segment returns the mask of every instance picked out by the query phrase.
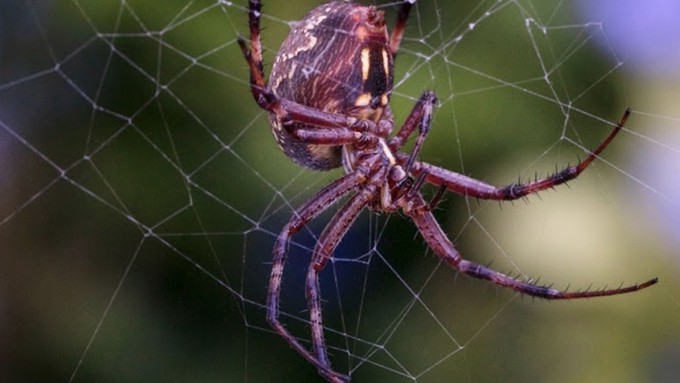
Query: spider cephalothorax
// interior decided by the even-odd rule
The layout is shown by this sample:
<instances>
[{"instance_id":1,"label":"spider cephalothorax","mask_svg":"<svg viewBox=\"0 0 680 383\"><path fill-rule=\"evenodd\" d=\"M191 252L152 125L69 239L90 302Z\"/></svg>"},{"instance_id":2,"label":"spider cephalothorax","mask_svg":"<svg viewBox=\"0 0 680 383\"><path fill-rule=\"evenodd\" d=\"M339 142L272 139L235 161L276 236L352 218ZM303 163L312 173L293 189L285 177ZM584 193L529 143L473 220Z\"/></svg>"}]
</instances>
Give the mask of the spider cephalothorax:
<instances>
[{"instance_id":1,"label":"spider cephalothorax","mask_svg":"<svg viewBox=\"0 0 680 383\"><path fill-rule=\"evenodd\" d=\"M523 184L498 187L418 160L418 155L427 135L436 98L433 92L424 92L398 131L390 138L394 125L389 103L393 82L393 64L413 1L402 2L392 34L387 33L383 12L372 6L364 6L343 1L335 1L317 7L295 24L278 53L267 85L263 71L260 37L260 0L249 0L250 49L244 39L238 40L250 69L251 91L258 105L268 112L276 139L283 151L296 162L312 169L325 170L343 166L346 174L323 189L299 208L280 233L274 246L267 305L267 319L278 333L309 362L316 366L322 376L332 382L348 382L349 378L333 370L329 361L324 338L318 277L341 239L364 208L385 212L401 211L413 221L429 247L453 269L475 278L483 279L528 295L549 299L571 299L615 295L639 290L657 283L655 278L641 284L612 289L568 292L516 279L465 259L458 253L430 212L443 192L448 191L481 199L512 200L545 190L574 179L594 161L622 128L629 115L628 109L611 132L584 160L548 177ZM306 349L279 321L279 298L286 253L291 237L319 214L345 197L349 197L344 205L337 211L321 234L314 249L306 280L311 331L312 349ZM423 197L419 189L426 182L439 187L439 193L428 203ZM399 151L410 136L417 131L416 140L409 154Z\"/></svg>"}]
</instances>

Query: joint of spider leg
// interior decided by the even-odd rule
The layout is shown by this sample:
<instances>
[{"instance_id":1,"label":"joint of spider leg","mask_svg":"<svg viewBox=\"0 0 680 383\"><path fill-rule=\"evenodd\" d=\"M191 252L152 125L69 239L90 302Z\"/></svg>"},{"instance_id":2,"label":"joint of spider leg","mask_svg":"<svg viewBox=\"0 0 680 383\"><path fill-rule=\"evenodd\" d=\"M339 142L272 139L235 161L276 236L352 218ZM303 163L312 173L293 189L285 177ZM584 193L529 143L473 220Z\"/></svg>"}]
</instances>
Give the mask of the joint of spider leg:
<instances>
[{"instance_id":1,"label":"joint of spider leg","mask_svg":"<svg viewBox=\"0 0 680 383\"><path fill-rule=\"evenodd\" d=\"M378 137L370 133L357 133L357 138L355 144L354 144L357 149L366 149L378 145L379 139Z\"/></svg>"},{"instance_id":2,"label":"joint of spider leg","mask_svg":"<svg viewBox=\"0 0 680 383\"><path fill-rule=\"evenodd\" d=\"M275 99L272 94L256 86L254 87L257 92L256 97L256 103L262 108L266 110L271 110L274 103ZM279 119L285 127L287 120L287 116L279 116Z\"/></svg>"},{"instance_id":3,"label":"joint of spider leg","mask_svg":"<svg viewBox=\"0 0 680 383\"><path fill-rule=\"evenodd\" d=\"M379 120L377 126L377 130L376 132L379 136L384 137L388 137L391 132L393 128L393 124L391 121L385 120Z\"/></svg>"},{"instance_id":4,"label":"joint of spider leg","mask_svg":"<svg viewBox=\"0 0 680 383\"><path fill-rule=\"evenodd\" d=\"M579 168L574 166L570 166L560 171L555 174L550 178L553 182L552 181L553 186L565 184L576 177L580 174Z\"/></svg>"},{"instance_id":5,"label":"joint of spider leg","mask_svg":"<svg viewBox=\"0 0 680 383\"><path fill-rule=\"evenodd\" d=\"M512 184L502 189L501 188L502 199L512 201L518 198L521 194L522 185L518 183L514 184Z\"/></svg>"},{"instance_id":6,"label":"joint of spider leg","mask_svg":"<svg viewBox=\"0 0 680 383\"><path fill-rule=\"evenodd\" d=\"M357 119L352 117L348 118L349 128L353 131L361 133L370 133L374 134L381 135L380 128L375 122L365 119Z\"/></svg>"},{"instance_id":7,"label":"joint of spider leg","mask_svg":"<svg viewBox=\"0 0 680 383\"><path fill-rule=\"evenodd\" d=\"M393 183L400 187L406 183L412 182L411 177L408 176L404 170L401 165L395 165L390 168L389 175L389 180Z\"/></svg>"}]
</instances>

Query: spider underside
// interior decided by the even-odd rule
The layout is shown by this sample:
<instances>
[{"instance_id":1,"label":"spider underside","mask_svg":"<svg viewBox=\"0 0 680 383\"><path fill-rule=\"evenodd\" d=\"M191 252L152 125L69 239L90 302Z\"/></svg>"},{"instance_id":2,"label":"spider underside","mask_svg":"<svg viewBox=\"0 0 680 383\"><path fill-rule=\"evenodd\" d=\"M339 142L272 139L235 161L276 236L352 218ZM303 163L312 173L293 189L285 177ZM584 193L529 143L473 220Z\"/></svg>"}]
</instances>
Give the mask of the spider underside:
<instances>
[{"instance_id":1,"label":"spider underside","mask_svg":"<svg viewBox=\"0 0 680 383\"><path fill-rule=\"evenodd\" d=\"M430 212L445 191L486 200L513 200L554 187L575 178L588 167L613 140L625 123L630 112L626 111L608 136L582 162L542 179L499 187L420 161L418 155L429 130L436 99L434 92L425 91L395 135L390 138L394 123L388 102L392 90L393 60L397 53L412 4L409 0L401 4L392 33L388 35L383 13L374 7L334 1L315 8L301 22L294 24L290 34L277 55L269 81L265 82L260 37L260 0L249 0L250 48L242 37L239 42L250 70L251 92L258 105L269 113L274 135L283 151L299 164L313 169L324 170L343 166L346 174L324 188L298 208L277 238L274 247L267 302L267 320L277 332L330 382L349 382L349 377L334 371L329 360L324 337L319 276L339 243L364 207L379 212L402 212L411 219L431 250L453 269L474 278L484 279L527 295L548 299L572 299L616 295L640 290L657 283L656 277L644 283L613 289L568 292L519 280L462 258ZM309 312L312 349L308 349L286 329L279 319L279 300L286 255L291 237L329 207L349 195L348 200L333 216L316 243L306 277L306 290ZM431 201L426 201L419 190L425 182L437 186L440 190ZM410 153L398 152L414 133L417 137Z\"/></svg>"}]
</instances>

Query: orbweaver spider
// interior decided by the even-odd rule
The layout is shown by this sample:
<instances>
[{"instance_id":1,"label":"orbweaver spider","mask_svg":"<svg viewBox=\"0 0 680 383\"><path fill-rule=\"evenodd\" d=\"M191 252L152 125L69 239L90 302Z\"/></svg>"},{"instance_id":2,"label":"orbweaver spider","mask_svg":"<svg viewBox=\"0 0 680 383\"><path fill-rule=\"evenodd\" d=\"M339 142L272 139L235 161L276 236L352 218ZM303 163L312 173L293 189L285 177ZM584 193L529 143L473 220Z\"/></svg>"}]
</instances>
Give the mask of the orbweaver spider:
<instances>
[{"instance_id":1,"label":"orbweaver spider","mask_svg":"<svg viewBox=\"0 0 680 383\"><path fill-rule=\"evenodd\" d=\"M395 135L389 139L394 123L389 104L393 83L393 65L414 0L406 0L401 5L392 34L388 35L383 12L374 7L336 1L316 7L294 26L278 52L267 85L263 68L260 35L261 4L259 0L249 0L250 48L242 37L239 43L250 70L251 92L258 105L268 112L274 135L281 149L297 163L312 169L325 170L343 166L346 174L323 189L300 207L282 230L275 243L267 300L267 320L277 332L330 382L349 382L349 377L334 371L329 360L324 339L319 274L332 256L334 250L362 210L367 207L376 212L402 212L411 219L432 251L453 269L474 278L483 279L528 295L548 299L570 299L606 296L633 292L656 284L656 278L640 284L606 290L568 292L519 280L462 258L430 212L445 191L486 200L513 200L554 187L575 178L590 165L613 140L628 118L629 109L601 144L582 161L543 179L499 187L417 160L429 129L436 98L433 92L425 91ZM291 237L326 209L351 193L347 202L333 216L316 243L306 277L306 285L311 331L312 350L307 350L279 321L279 300L286 255ZM430 202L426 201L419 190L425 182L438 186L440 190ZM414 148L407 154L399 152L406 141L417 130Z\"/></svg>"}]
</instances>

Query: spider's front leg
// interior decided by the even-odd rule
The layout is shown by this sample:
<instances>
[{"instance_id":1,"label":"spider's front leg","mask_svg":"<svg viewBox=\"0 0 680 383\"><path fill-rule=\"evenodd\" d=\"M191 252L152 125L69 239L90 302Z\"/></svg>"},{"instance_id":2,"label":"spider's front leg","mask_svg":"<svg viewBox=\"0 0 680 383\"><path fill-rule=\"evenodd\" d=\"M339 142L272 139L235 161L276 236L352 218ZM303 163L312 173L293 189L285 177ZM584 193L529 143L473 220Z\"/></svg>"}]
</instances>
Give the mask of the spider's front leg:
<instances>
[{"instance_id":1,"label":"spider's front leg","mask_svg":"<svg viewBox=\"0 0 680 383\"><path fill-rule=\"evenodd\" d=\"M562 291L547 286L543 286L521 281L482 265L463 259L440 227L420 193L415 193L412 208L404 211L411 218L430 248L451 267L471 277L488 281L514 290L523 294L551 300L560 300L597 297L622 294L641 290L657 283L658 279L654 278L646 282L619 288L588 291L576 291L572 292Z\"/></svg>"},{"instance_id":2,"label":"spider's front leg","mask_svg":"<svg viewBox=\"0 0 680 383\"><path fill-rule=\"evenodd\" d=\"M261 4L259 0L249 0L249 21L250 43L251 48L248 48L244 38L239 36L237 41L249 66L250 72L250 76L251 92L258 104L264 108L264 104L270 104L274 101L270 89L266 86L262 58L262 48L260 36L260 26Z\"/></svg>"},{"instance_id":3,"label":"spider's front leg","mask_svg":"<svg viewBox=\"0 0 680 383\"><path fill-rule=\"evenodd\" d=\"M393 152L397 152L405 143L414 131L418 128L418 134L416 141L412 150L406 161L399 161L405 164L404 169L406 173L410 172L411 168L419 154L426 137L429 132L431 123L433 110L434 106L437 101L435 93L431 91L425 91L414 106L412 110L402 126L392 139L390 139L388 145Z\"/></svg>"},{"instance_id":4,"label":"spider's front leg","mask_svg":"<svg viewBox=\"0 0 680 383\"><path fill-rule=\"evenodd\" d=\"M568 167L545 178L536 180L531 182L514 184L503 187L497 187L443 168L423 162L414 162L412 171L416 176L424 175L426 182L439 186L445 187L450 191L463 195L482 199L495 200L515 200L559 185L576 178L589 166L614 139L622 129L631 112L627 109L619 121L607 137L601 142L599 146L584 159L575 165ZM402 161L406 161L406 157L403 153L400 157Z\"/></svg>"},{"instance_id":5,"label":"spider's front leg","mask_svg":"<svg viewBox=\"0 0 680 383\"><path fill-rule=\"evenodd\" d=\"M412 7L416 0L403 0L397 15L397 19L392 33L390 37L390 49L393 57L396 57L404 32L407 20Z\"/></svg>"}]
</instances>

